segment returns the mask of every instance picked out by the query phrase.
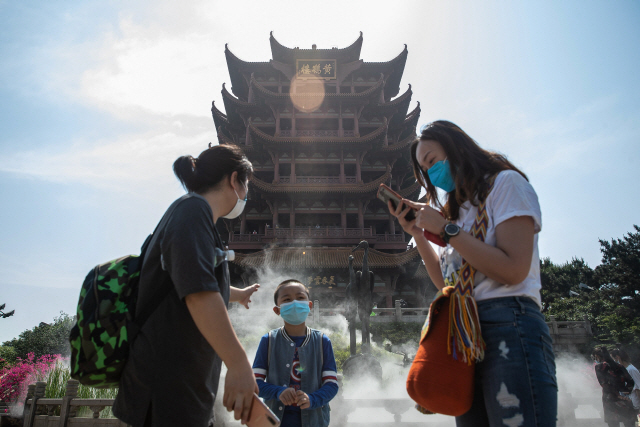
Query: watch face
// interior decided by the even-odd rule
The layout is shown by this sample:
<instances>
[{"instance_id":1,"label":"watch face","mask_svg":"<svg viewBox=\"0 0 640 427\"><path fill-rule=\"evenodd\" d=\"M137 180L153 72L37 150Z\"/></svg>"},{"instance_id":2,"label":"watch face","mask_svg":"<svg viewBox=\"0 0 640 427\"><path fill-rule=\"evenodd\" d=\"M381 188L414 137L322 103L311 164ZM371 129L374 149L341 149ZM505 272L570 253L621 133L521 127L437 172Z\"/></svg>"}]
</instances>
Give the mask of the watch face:
<instances>
[{"instance_id":1,"label":"watch face","mask_svg":"<svg viewBox=\"0 0 640 427\"><path fill-rule=\"evenodd\" d=\"M453 236L458 234L460 230L460 227L454 224L447 224L445 227L444 231L449 235Z\"/></svg>"}]
</instances>

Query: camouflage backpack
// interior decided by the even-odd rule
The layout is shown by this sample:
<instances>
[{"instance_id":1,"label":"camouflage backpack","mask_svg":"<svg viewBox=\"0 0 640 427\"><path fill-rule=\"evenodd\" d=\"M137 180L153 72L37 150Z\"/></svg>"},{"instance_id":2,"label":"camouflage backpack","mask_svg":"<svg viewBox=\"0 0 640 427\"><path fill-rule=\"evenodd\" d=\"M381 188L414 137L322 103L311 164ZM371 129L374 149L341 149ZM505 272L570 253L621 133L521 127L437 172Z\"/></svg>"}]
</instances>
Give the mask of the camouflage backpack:
<instances>
[{"instance_id":1,"label":"camouflage backpack","mask_svg":"<svg viewBox=\"0 0 640 427\"><path fill-rule=\"evenodd\" d=\"M128 255L97 266L89 272L82 286L77 309L76 323L71 330L69 339L71 346L71 377L78 380L81 384L98 388L109 388L118 386L121 374L129 354L129 349L133 339L152 312L142 313L134 319L140 274L144 257L153 235L150 235L143 245L140 256ZM159 291L157 304L149 305L154 309L167 294Z\"/></svg>"}]
</instances>

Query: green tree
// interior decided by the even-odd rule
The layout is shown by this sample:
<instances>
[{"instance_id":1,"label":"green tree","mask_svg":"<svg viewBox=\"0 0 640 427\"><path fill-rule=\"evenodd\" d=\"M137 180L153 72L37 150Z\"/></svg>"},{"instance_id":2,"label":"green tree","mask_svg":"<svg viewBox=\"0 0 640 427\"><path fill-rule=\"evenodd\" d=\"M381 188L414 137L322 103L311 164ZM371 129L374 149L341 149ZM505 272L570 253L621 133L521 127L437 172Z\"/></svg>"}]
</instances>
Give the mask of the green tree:
<instances>
[{"instance_id":1,"label":"green tree","mask_svg":"<svg viewBox=\"0 0 640 427\"><path fill-rule=\"evenodd\" d=\"M67 357L70 353L70 348L68 340L70 330L74 322L73 318L61 311L60 316L54 318L53 324L42 323L30 330L26 330L20 334L18 338L3 343L3 346L8 346L13 348L17 357L26 358L29 353L33 352L37 358L45 354L61 354Z\"/></svg>"},{"instance_id":2,"label":"green tree","mask_svg":"<svg viewBox=\"0 0 640 427\"><path fill-rule=\"evenodd\" d=\"M548 258L543 260L541 264L542 295L544 311L547 317L552 314L559 320L582 320L584 314L591 321L595 338L602 343L619 344L637 346L640 342L640 228L634 225L635 232L629 233L622 239L600 240L601 250L603 256L601 265L592 271L582 260L575 259L563 265L555 265ZM595 289L592 291L579 288L579 283L584 283ZM568 291L575 291L577 295L571 297Z\"/></svg>"},{"instance_id":3,"label":"green tree","mask_svg":"<svg viewBox=\"0 0 640 427\"><path fill-rule=\"evenodd\" d=\"M570 297L570 292L574 292L581 295L589 292L589 289L582 289L578 286L582 283L591 287L595 285L594 280L594 272L586 263L583 259L574 258L572 261L561 265L557 265L551 262L550 258L543 258L541 261L540 271L542 288L541 295L543 308L542 309L543 313L550 314L551 307L558 301L562 301Z\"/></svg>"}]
</instances>

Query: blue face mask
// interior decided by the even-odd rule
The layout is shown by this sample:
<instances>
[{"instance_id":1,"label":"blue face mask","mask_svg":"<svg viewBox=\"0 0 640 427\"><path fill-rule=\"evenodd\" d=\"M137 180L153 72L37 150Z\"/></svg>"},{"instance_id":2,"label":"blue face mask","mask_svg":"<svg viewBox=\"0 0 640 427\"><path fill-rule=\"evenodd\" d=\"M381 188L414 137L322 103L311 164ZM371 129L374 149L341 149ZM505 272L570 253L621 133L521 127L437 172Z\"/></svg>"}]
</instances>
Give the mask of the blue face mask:
<instances>
[{"instance_id":1,"label":"blue face mask","mask_svg":"<svg viewBox=\"0 0 640 427\"><path fill-rule=\"evenodd\" d=\"M284 321L292 325L299 325L304 323L310 311L309 301L295 301L291 302L280 304L280 315Z\"/></svg>"},{"instance_id":2,"label":"blue face mask","mask_svg":"<svg viewBox=\"0 0 640 427\"><path fill-rule=\"evenodd\" d=\"M444 190L448 193L452 191L456 188L455 183L452 176L451 171L448 160L444 159L446 160L437 162L432 166L428 169L427 173L432 184L435 186Z\"/></svg>"}]
</instances>

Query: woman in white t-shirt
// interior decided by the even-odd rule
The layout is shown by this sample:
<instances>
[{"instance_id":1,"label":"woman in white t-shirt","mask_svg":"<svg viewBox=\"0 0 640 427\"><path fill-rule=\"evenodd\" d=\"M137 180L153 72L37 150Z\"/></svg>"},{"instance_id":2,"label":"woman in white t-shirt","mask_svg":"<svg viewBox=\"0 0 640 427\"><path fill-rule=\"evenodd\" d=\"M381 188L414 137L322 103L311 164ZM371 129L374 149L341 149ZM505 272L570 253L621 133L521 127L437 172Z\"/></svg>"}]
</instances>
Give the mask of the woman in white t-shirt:
<instances>
[{"instance_id":1,"label":"woman in white t-shirt","mask_svg":"<svg viewBox=\"0 0 640 427\"><path fill-rule=\"evenodd\" d=\"M457 426L555 426L557 411L557 387L554 358L549 330L541 313L538 234L541 229L541 213L536 193L524 174L501 155L483 149L459 127L449 121L434 121L423 128L420 138L412 144L411 153L416 178L426 190L429 205L405 200L395 210L389 206L404 230L413 236L431 279L438 289L455 283L463 258L476 270L473 295L477 303L483 339L486 344L484 360L476 364L474 401L471 410L456 419ZM484 242L470 234L480 201L485 201L488 218ZM441 236L447 244L438 254L424 236L424 230ZM411 208L418 210L415 220L407 222L404 218ZM436 187L446 191L443 205L439 199Z\"/></svg>"}]
</instances>

